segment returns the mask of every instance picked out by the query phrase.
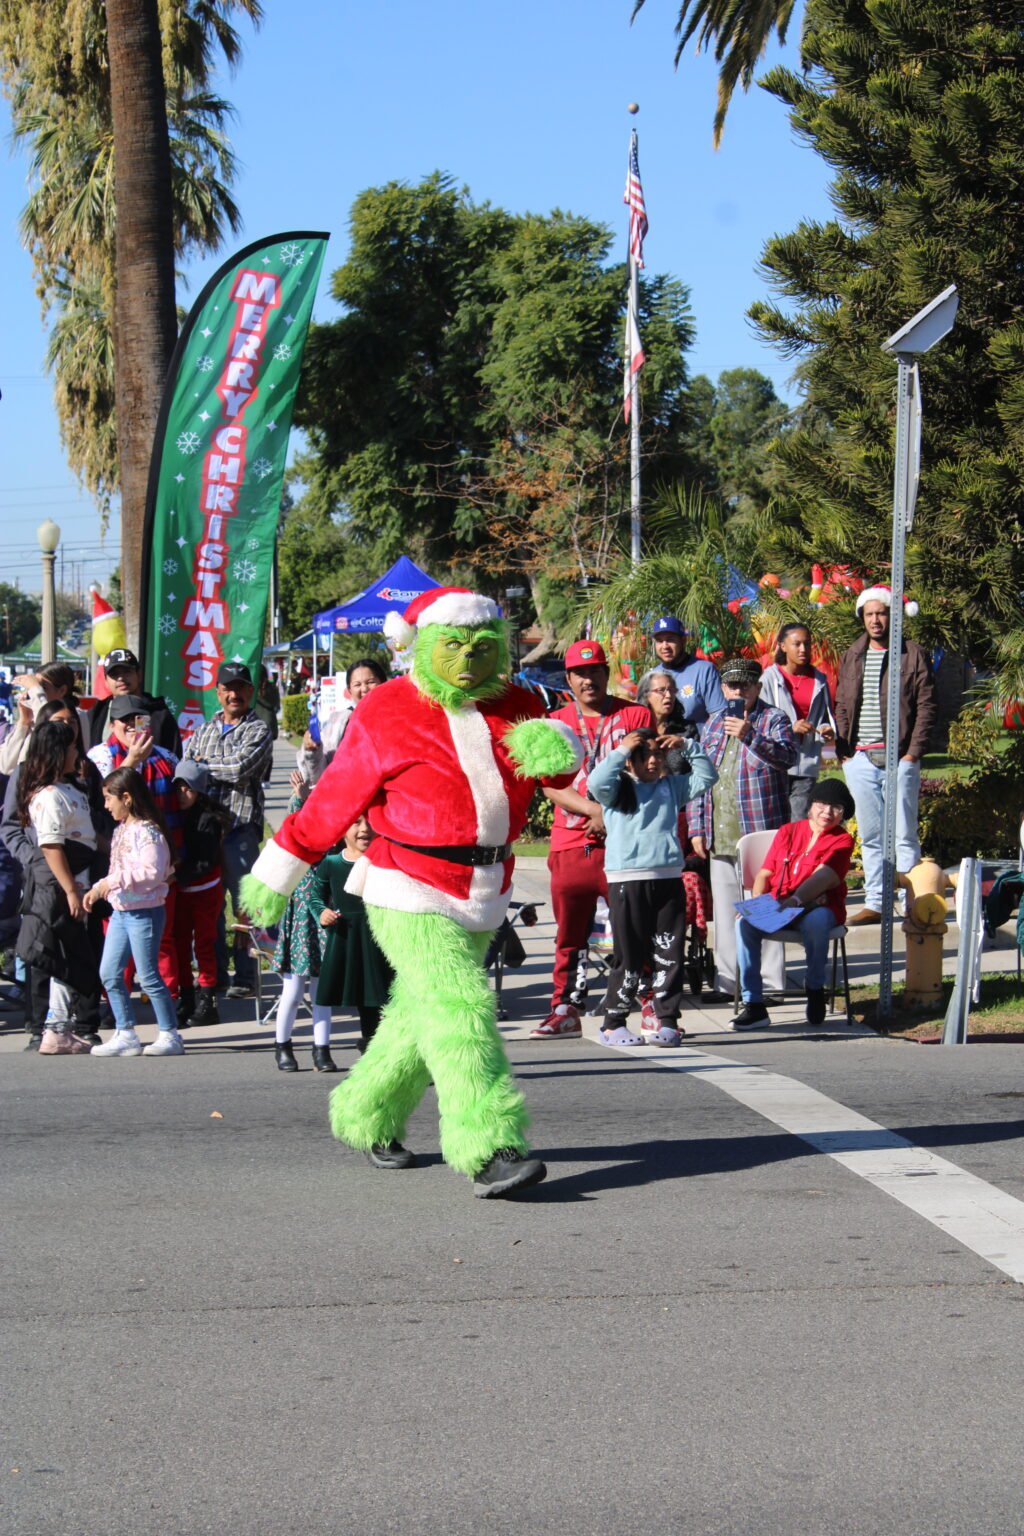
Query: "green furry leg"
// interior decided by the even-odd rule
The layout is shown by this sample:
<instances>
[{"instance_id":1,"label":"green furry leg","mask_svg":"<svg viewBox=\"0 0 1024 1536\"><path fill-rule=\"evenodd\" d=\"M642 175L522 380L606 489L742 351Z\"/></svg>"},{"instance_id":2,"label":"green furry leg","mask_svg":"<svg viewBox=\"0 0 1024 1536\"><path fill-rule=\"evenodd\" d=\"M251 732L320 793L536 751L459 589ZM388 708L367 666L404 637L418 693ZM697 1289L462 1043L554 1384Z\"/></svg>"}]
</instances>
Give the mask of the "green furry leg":
<instances>
[{"instance_id":1,"label":"green furry leg","mask_svg":"<svg viewBox=\"0 0 1024 1536\"><path fill-rule=\"evenodd\" d=\"M468 933L450 918L435 914L410 914L371 907L367 909L373 935L395 970L395 982L380 1024L363 1058L331 1096L331 1129L340 1140L364 1150L376 1142L401 1139L407 1119L431 1078L438 1094L442 1153L450 1166L472 1177L499 1148L512 1147L525 1154L528 1117L523 1097L515 1087L495 1018L495 1006L482 963L490 935Z\"/></svg>"},{"instance_id":2,"label":"green furry leg","mask_svg":"<svg viewBox=\"0 0 1024 1536\"><path fill-rule=\"evenodd\" d=\"M430 1083L430 1074L425 1065L417 1042L415 1013L408 1013L393 988L379 1023L365 1051L330 1096L329 1113L332 1132L337 1139L358 1150L368 1151L374 1144L387 1144L392 1138L402 1141L407 1120ZM372 925L378 909L368 907Z\"/></svg>"}]
</instances>

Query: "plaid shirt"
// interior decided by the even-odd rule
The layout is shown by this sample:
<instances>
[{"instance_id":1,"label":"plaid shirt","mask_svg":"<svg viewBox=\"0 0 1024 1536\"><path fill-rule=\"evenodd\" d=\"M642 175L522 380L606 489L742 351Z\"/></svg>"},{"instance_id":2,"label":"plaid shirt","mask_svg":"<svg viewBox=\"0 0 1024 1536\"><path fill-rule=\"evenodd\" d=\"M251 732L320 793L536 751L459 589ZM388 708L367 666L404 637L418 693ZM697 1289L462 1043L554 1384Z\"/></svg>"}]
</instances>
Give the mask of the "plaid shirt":
<instances>
[{"instance_id":1,"label":"plaid shirt","mask_svg":"<svg viewBox=\"0 0 1024 1536\"><path fill-rule=\"evenodd\" d=\"M183 847L183 816L173 785L174 773L179 761L172 753L154 744L148 758L136 768L150 792L167 828L173 853L179 857ZM99 770L103 779L116 768L124 765L128 750L112 734L106 742L91 749L87 755Z\"/></svg>"},{"instance_id":2,"label":"plaid shirt","mask_svg":"<svg viewBox=\"0 0 1024 1536\"><path fill-rule=\"evenodd\" d=\"M223 711L218 711L188 738L184 754L186 759L205 763L211 774L210 799L234 816L234 829L251 824L262 837L264 816L264 798L263 781L269 772L273 756L273 744L269 728L251 709L238 723L226 731Z\"/></svg>"},{"instance_id":3,"label":"plaid shirt","mask_svg":"<svg viewBox=\"0 0 1024 1536\"><path fill-rule=\"evenodd\" d=\"M798 749L789 721L782 711L768 706L759 700L750 714L752 734L739 743L737 771L738 814L742 833L778 828L790 820L788 768L797 760ZM702 729L701 742L704 751L716 768L721 764L729 738L724 728L725 710L719 710L710 716ZM713 819L711 790L687 806L688 829L691 836L702 836L712 845Z\"/></svg>"}]
</instances>

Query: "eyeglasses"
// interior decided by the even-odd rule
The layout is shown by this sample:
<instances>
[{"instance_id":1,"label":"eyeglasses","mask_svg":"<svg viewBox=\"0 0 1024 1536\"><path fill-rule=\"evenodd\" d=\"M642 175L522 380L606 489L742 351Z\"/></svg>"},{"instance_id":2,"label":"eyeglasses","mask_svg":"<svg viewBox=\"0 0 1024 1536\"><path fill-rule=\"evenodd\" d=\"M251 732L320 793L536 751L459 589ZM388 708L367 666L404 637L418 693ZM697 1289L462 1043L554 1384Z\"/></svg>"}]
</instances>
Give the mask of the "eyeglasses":
<instances>
[{"instance_id":1,"label":"eyeglasses","mask_svg":"<svg viewBox=\"0 0 1024 1536\"><path fill-rule=\"evenodd\" d=\"M661 695L674 696L675 690L671 687L652 687L648 689L648 693Z\"/></svg>"}]
</instances>

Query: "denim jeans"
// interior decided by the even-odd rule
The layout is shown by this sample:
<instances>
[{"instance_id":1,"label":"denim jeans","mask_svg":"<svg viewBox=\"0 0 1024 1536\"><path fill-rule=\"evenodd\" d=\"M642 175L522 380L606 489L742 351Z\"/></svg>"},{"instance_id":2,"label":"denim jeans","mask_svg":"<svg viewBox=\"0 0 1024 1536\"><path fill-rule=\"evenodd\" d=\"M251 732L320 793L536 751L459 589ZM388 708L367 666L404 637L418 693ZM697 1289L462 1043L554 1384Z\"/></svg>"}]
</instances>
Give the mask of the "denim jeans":
<instances>
[{"instance_id":1,"label":"denim jeans","mask_svg":"<svg viewBox=\"0 0 1024 1536\"><path fill-rule=\"evenodd\" d=\"M237 828L225 837L222 847L222 867L225 890L230 892L236 922L240 904L239 887L242 877L251 871L259 854L260 832L256 827L248 824ZM254 983L253 961L246 947L228 948L224 912L222 908L217 927L217 950L218 972L226 975L230 972L229 955L233 953L236 984L252 987Z\"/></svg>"},{"instance_id":2,"label":"denim jeans","mask_svg":"<svg viewBox=\"0 0 1024 1536\"><path fill-rule=\"evenodd\" d=\"M160 1031L175 1030L177 1026L175 1006L170 992L159 973L157 962L165 919L165 908L161 906L133 911L114 911L109 922L100 967L100 977L107 994L118 1031L134 1029L135 1023L129 993L123 974L129 956L133 957L139 987L149 995Z\"/></svg>"},{"instance_id":3,"label":"denim jeans","mask_svg":"<svg viewBox=\"0 0 1024 1536\"><path fill-rule=\"evenodd\" d=\"M786 932L798 935L804 946L806 958L805 988L810 989L824 988L829 944L829 935L836 924L834 916L827 907L815 907L805 912ZM763 986L761 974L762 942L767 936L741 916L736 922L736 951L742 1002L759 1002L763 1000Z\"/></svg>"},{"instance_id":4,"label":"denim jeans","mask_svg":"<svg viewBox=\"0 0 1024 1536\"><path fill-rule=\"evenodd\" d=\"M884 771L872 764L864 752L856 752L843 765L847 784L854 798L857 827L861 842L865 881L865 904L871 911L882 912L882 829L884 798ZM896 827L896 870L906 873L920 861L920 847L918 836L918 803L920 780L920 764L898 761Z\"/></svg>"}]
</instances>

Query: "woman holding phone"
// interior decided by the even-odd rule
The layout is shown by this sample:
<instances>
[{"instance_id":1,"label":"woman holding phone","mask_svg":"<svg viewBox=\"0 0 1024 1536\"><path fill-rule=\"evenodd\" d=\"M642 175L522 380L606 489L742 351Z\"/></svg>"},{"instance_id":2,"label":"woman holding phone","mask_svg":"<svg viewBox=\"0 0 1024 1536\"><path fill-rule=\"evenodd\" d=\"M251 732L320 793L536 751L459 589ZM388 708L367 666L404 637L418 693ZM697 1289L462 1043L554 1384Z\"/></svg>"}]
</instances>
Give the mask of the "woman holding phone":
<instances>
[{"instance_id":1,"label":"woman holding phone","mask_svg":"<svg viewBox=\"0 0 1024 1536\"><path fill-rule=\"evenodd\" d=\"M735 903L741 896L736 867L738 837L754 831L775 830L789 821L789 769L797 761L798 749L789 720L782 711L769 706L760 698L761 668L756 660L738 656L722 663L718 670L726 707L713 713L702 727L701 746L719 775L716 785L687 808L693 852L710 860L710 879L715 918L715 992L722 1001L733 1000L736 979ZM769 992L784 990L782 960L773 952L770 965L775 973L765 977Z\"/></svg>"}]
</instances>

